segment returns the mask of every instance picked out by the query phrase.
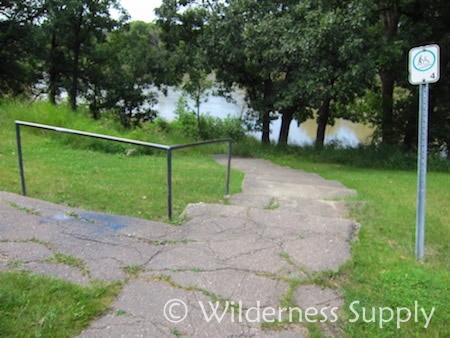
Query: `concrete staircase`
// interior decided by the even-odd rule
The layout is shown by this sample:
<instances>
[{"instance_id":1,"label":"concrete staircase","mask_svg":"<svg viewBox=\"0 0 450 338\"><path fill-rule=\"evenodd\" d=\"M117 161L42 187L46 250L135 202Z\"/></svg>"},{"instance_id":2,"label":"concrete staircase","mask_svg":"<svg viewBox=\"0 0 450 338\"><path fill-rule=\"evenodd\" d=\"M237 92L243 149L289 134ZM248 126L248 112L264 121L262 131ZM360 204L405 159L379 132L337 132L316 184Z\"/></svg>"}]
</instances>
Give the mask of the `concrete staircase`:
<instances>
[{"instance_id":1,"label":"concrete staircase","mask_svg":"<svg viewBox=\"0 0 450 338\"><path fill-rule=\"evenodd\" d=\"M192 204L185 209L185 224L178 226L126 217L98 213L65 207L0 191L0 270L20 269L52 275L85 285L95 280L113 281L121 280L126 282L123 290L109 312L94 322L82 333L80 337L172 337L178 332L184 337L217 337L240 336L275 337L308 337L307 320L279 326L274 330L265 328L266 321L244 315L261 311L278 311L289 293L296 310L312 308L326 312L333 308L342 309L343 304L339 290L326 288L314 284L314 277L325 271L335 271L352 256L350 243L358 228L356 223L346 218L345 203L337 199L356 195L355 191L347 189L338 182L325 180L317 175L278 166L261 159L233 159L232 166L246 173L242 193L229 197L228 204ZM217 304L224 314L221 321L205 318L205 306ZM339 328L329 320L318 324L327 336L340 336ZM73 257L81 263L77 266L70 266L51 259L58 253ZM167 317L167 303L173 300L179 300L174 318ZM139 274L131 279L127 272L130 267L138 268ZM225 159L217 156L218 163L224 163ZM224 312L231 303L233 307ZM184 320L174 321L185 316Z\"/></svg>"}]
</instances>

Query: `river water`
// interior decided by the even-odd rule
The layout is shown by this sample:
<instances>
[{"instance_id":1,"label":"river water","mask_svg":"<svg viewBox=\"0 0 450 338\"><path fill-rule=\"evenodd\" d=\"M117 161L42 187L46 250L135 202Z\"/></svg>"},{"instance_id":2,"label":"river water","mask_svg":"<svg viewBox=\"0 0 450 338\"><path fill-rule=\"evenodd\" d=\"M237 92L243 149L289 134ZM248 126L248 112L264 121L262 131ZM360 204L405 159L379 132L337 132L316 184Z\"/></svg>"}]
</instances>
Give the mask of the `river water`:
<instances>
[{"instance_id":1,"label":"river water","mask_svg":"<svg viewBox=\"0 0 450 338\"><path fill-rule=\"evenodd\" d=\"M338 142L345 147L353 147L370 142L373 129L366 125L355 123L341 119L336 119L335 126L327 126L325 144L332 142ZM237 91L232 94L235 102L227 102L223 97L215 96L209 96L208 100L200 105L200 114L209 114L216 117L224 118L228 116L237 117L241 116L246 110L247 106L244 99L244 93ZM310 119L298 126L297 121L292 121L290 128L288 143L300 145L310 145L314 143L317 126L315 119ZM152 107L158 111L160 116L168 120L174 119L176 106L179 99L182 94L180 90L170 88L167 95L159 94L158 100L158 104ZM277 120L272 121L270 138L277 142L281 125L281 117ZM189 107L194 109L194 101L188 100ZM253 133L256 137L260 138L262 133Z\"/></svg>"}]
</instances>

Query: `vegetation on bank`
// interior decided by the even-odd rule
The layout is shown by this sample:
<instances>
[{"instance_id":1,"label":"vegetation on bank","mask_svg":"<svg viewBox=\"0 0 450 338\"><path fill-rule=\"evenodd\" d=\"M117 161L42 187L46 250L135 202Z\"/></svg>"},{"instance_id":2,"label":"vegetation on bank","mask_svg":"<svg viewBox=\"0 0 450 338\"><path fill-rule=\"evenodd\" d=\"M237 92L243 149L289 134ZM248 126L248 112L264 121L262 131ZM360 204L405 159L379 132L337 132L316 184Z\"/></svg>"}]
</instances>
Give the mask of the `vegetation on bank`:
<instances>
[{"instance_id":1,"label":"vegetation on bank","mask_svg":"<svg viewBox=\"0 0 450 338\"><path fill-rule=\"evenodd\" d=\"M435 311L428 327L424 328L424 321L415 322L414 317L397 329L395 320L379 328L379 322L343 322L347 337L444 337L450 335L447 306L450 301L449 246L450 217L447 206L450 199L449 160L435 155L430 156L430 169L427 188L427 217L425 260L418 263L415 258L416 156L399 150L376 146L367 146L354 149L342 149L335 145L316 150L312 148L265 146L243 136L233 147L235 155L263 157L282 165L317 173L325 178L338 180L348 187L358 191L358 197L350 201L352 217L362 224L358 242L353 244L352 260L337 273L329 273L327 285L335 285L344 288L346 304L346 318L351 320L355 316L348 308L353 301L360 301L357 310L362 316L362 309L366 307L370 318L372 309L406 307L414 311L415 301L429 313L434 306ZM24 160L30 196L82 208L154 219L165 219L165 156L158 152L95 140L24 128ZM43 277L16 272L0 274L0 332L6 332L8 336L73 336L83 328L94 316L107 308L118 289L117 285L104 285L85 288ZM136 129L123 129L112 117L94 121L86 118L82 109L75 113L67 109L46 104L18 104L3 102L0 107L0 189L17 193L20 189L13 120L19 119L166 144L184 143L198 138L191 115L180 109L180 116L174 123L160 120ZM174 162L175 213L180 213L189 202L217 202L223 199L224 169L210 158L210 154L225 151L220 145L176 152ZM239 192L243 175L236 171L232 171L232 193ZM61 307L71 309L68 313L55 308L55 292L66 300ZM185 136L187 125L193 126L193 134ZM23 318L28 324L17 321L27 310L30 314Z\"/></svg>"}]
</instances>

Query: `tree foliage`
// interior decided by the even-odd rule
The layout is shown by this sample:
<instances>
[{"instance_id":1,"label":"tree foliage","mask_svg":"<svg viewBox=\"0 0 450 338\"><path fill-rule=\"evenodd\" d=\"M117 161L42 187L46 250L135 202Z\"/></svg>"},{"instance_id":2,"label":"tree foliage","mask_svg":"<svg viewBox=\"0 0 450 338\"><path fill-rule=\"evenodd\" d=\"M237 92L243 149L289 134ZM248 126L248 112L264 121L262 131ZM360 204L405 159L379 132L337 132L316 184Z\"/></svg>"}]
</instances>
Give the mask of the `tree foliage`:
<instances>
[{"instance_id":1,"label":"tree foliage","mask_svg":"<svg viewBox=\"0 0 450 338\"><path fill-rule=\"evenodd\" d=\"M443 0L431 1L409 0L390 1L386 0L368 1L367 5L371 10L371 23L368 33L373 43L371 57L375 62L376 67L380 80L379 91L381 99L381 106L374 112L375 125L378 129L380 138L386 144L401 144L408 148L413 148L417 143L417 125L418 89L407 82L407 62L409 48L435 43L439 44L441 51L441 80L436 84L432 86L431 104L432 118L430 122L430 136L433 143L449 146L448 137L444 136L446 129L448 134L449 107L445 103L445 91L440 91L450 85L447 73L449 61L448 52L450 47L449 42L449 24L447 19L450 9L450 2Z\"/></svg>"},{"instance_id":2,"label":"tree foliage","mask_svg":"<svg viewBox=\"0 0 450 338\"><path fill-rule=\"evenodd\" d=\"M194 101L197 119L197 128L201 131L200 107L203 102L206 102L214 86L214 82L213 78L209 76L213 70L202 45L202 39L204 32L204 28L208 19L209 14L204 1L167 1L163 1L162 6L155 11L159 17L158 24L161 29L161 37L171 54L171 62L176 72L172 73L174 82Z\"/></svg>"},{"instance_id":3,"label":"tree foliage","mask_svg":"<svg viewBox=\"0 0 450 338\"><path fill-rule=\"evenodd\" d=\"M39 44L37 43L39 34L37 28L38 20L41 16L43 12L42 2L35 0L25 0L23 1L2 1L0 8L0 92L4 95L17 95L26 92L36 82L39 77L39 66L37 61L40 54Z\"/></svg>"},{"instance_id":4,"label":"tree foliage","mask_svg":"<svg viewBox=\"0 0 450 338\"><path fill-rule=\"evenodd\" d=\"M108 63L104 69L105 80L102 87L103 91L99 92L99 100L103 100L96 108L111 109L117 112L121 122L125 127L129 127L133 124L137 125L143 122L153 120L157 113L151 108L157 101L157 93L152 89L151 85L161 86L168 81L163 78L165 61L167 58L167 52L161 45L157 28L154 24L137 21L126 25L112 33L104 53L109 55ZM100 97L102 92L104 96Z\"/></svg>"},{"instance_id":5,"label":"tree foliage","mask_svg":"<svg viewBox=\"0 0 450 338\"><path fill-rule=\"evenodd\" d=\"M271 121L281 115L282 125L278 141L287 144L291 120L301 122L315 114L318 118L317 145L323 144L326 127L339 117L355 121L370 122L376 127L378 139L387 144L402 145L411 150L417 142L417 119L418 89L407 82L407 57L409 48L437 42L441 49L441 80L431 87L430 144L436 147L448 147L450 131L449 69L450 53L450 29L449 25L450 3L446 0L301 0L164 0L157 12L159 18L156 25L139 22L125 24L127 16L117 0L25 0L21 1L2 1L0 9L0 91L3 96L30 93L37 83L47 89L50 101L57 103L62 92L67 93L73 110L81 101L88 104L95 119L105 110L115 111L125 127L152 119L155 113L151 108L157 98L153 88L164 89L168 86L181 85L196 103L198 121L200 121L200 106L212 85L208 76L212 73L222 94L239 87L244 89L250 115L262 133L262 142L269 142ZM120 18L114 20L110 14L113 7L120 12Z\"/></svg>"},{"instance_id":6,"label":"tree foliage","mask_svg":"<svg viewBox=\"0 0 450 338\"><path fill-rule=\"evenodd\" d=\"M47 45L49 50L47 63L49 68L48 72L49 76L50 100L55 103L55 97L58 93L58 88L60 84L68 91L70 106L75 111L77 107L77 100L80 95L86 93L91 75L96 76L95 71L93 75L89 71L94 69L92 63L101 68L103 59L99 59L96 51L97 47L106 41L108 32L110 32L119 25L118 21L111 18L110 12L111 8L120 8L117 0L71 0L67 1L57 0L45 0L46 14L43 25L46 30Z\"/></svg>"},{"instance_id":7,"label":"tree foliage","mask_svg":"<svg viewBox=\"0 0 450 338\"><path fill-rule=\"evenodd\" d=\"M323 143L326 124L332 121L331 102L336 101L347 103L362 91L364 85L369 85L373 77L369 70L369 63L362 56L367 48L362 32L366 24L364 6L358 6L349 1L268 1L245 0L220 3L208 19L208 25L203 36L203 46L207 51L218 77L228 88L237 85L245 89L249 106L252 110L260 113L259 117L262 123L262 142L269 142L269 126L272 113L279 112L282 116L282 125L279 142L286 143L290 124L294 116L301 122L311 115L311 110L319 110L318 143Z\"/></svg>"}]
</instances>

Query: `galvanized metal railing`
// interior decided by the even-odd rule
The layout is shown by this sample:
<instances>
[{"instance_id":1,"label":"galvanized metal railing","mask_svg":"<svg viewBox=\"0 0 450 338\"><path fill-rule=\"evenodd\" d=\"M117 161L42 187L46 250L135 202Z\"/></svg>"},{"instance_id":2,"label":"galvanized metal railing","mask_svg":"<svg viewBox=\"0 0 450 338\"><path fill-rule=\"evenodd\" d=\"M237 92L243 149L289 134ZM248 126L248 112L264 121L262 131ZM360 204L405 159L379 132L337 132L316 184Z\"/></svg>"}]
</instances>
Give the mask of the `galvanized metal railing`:
<instances>
[{"instance_id":1,"label":"galvanized metal railing","mask_svg":"<svg viewBox=\"0 0 450 338\"><path fill-rule=\"evenodd\" d=\"M156 149L167 151L167 198L168 218L172 219L172 151L174 150L199 146L217 143L228 143L228 156L225 189L225 195L229 195L231 164L232 138L216 139L186 144L174 145L166 145L147 142L93 133L76 130L41 124L16 120L15 122L20 176L22 195L26 196L26 187L23 161L22 144L21 139L20 126L24 126L54 131L62 133L73 134L88 137L107 140L117 142L149 147Z\"/></svg>"}]
</instances>

